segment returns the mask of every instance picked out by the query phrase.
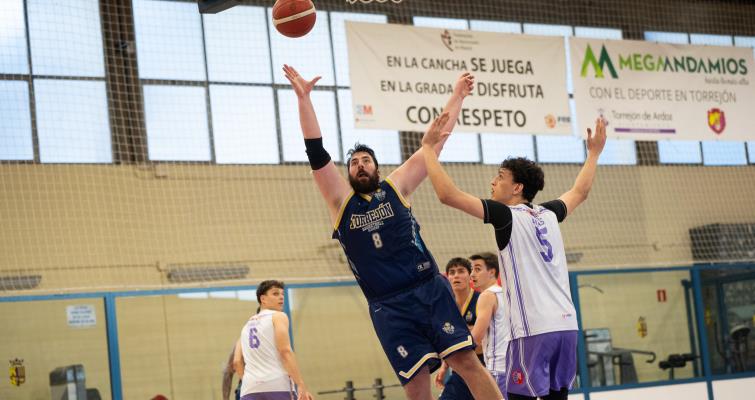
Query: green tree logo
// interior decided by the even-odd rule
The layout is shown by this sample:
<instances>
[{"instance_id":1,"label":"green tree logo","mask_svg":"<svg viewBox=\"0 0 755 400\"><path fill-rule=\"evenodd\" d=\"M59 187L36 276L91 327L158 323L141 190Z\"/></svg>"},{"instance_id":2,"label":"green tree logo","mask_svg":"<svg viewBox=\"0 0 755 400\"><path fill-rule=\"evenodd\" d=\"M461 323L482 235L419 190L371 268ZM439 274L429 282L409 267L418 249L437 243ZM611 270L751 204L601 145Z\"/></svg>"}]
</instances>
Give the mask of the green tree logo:
<instances>
[{"instance_id":1,"label":"green tree logo","mask_svg":"<svg viewBox=\"0 0 755 400\"><path fill-rule=\"evenodd\" d=\"M586 78L587 74L588 66L592 66L595 71L595 78L604 78L604 72L603 68L607 67L612 78L617 79L618 77L612 62L604 45L602 45L599 60L595 57L594 53L589 44L588 43L581 69L581 76Z\"/></svg>"}]
</instances>

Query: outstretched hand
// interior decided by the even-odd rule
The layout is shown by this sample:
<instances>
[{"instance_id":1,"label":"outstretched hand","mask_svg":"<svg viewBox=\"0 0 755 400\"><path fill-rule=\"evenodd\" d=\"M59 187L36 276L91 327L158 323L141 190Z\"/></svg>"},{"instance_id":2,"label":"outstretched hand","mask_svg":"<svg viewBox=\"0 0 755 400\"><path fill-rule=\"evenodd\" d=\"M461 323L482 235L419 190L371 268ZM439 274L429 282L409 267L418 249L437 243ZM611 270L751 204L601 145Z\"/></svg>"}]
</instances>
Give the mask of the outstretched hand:
<instances>
[{"instance_id":1,"label":"outstretched hand","mask_svg":"<svg viewBox=\"0 0 755 400\"><path fill-rule=\"evenodd\" d=\"M587 137L586 141L588 150L588 153L598 155L602 152L606 142L607 137L606 134L606 128L607 122L602 116L596 120L595 133L589 128L587 130Z\"/></svg>"},{"instance_id":2,"label":"outstretched hand","mask_svg":"<svg viewBox=\"0 0 755 400\"><path fill-rule=\"evenodd\" d=\"M470 94L473 89L474 85L474 77L470 72L465 72L458 78L455 84L454 90L454 94L463 98Z\"/></svg>"},{"instance_id":3,"label":"outstretched hand","mask_svg":"<svg viewBox=\"0 0 755 400\"><path fill-rule=\"evenodd\" d=\"M284 64L283 69L285 76L291 84L297 96L301 98L302 97L308 96L312 89L315 85L321 78L321 76L317 76L310 81L305 80L294 68L288 65Z\"/></svg>"},{"instance_id":4,"label":"outstretched hand","mask_svg":"<svg viewBox=\"0 0 755 400\"><path fill-rule=\"evenodd\" d=\"M299 391L299 392L297 396L297 400L313 400L314 398L311 393L307 390L302 390L304 391Z\"/></svg>"},{"instance_id":5,"label":"outstretched hand","mask_svg":"<svg viewBox=\"0 0 755 400\"><path fill-rule=\"evenodd\" d=\"M435 119L428 129L424 135L422 139L422 146L428 146L433 147L450 135L450 132L443 132L442 130L444 126L445 126L449 119L449 112L445 112Z\"/></svg>"}]
</instances>

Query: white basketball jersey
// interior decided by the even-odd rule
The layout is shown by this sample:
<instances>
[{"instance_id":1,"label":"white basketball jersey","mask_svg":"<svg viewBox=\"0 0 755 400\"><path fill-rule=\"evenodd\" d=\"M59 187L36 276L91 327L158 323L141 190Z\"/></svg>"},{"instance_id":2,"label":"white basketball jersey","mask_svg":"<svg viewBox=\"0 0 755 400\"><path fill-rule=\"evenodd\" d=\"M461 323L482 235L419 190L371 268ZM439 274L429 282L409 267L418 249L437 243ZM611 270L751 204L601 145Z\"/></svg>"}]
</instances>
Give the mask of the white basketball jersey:
<instances>
[{"instance_id":1,"label":"white basketball jersey","mask_svg":"<svg viewBox=\"0 0 755 400\"><path fill-rule=\"evenodd\" d=\"M512 229L510 241L504 249L498 252L505 292L506 308L509 312L512 339L550 332L570 330L578 330L576 312L571 299L566 257L561 233L555 213L539 205L535 205L531 208L523 204L510 207L512 214Z\"/></svg>"},{"instance_id":2,"label":"white basketball jersey","mask_svg":"<svg viewBox=\"0 0 755 400\"><path fill-rule=\"evenodd\" d=\"M281 363L278 351L275 342L275 337L272 316L278 311L268 310L262 310L261 312L251 317L244 326L241 332L241 339L242 351L245 364L244 373L242 380L241 394L275 391L286 391L291 389L290 378Z\"/></svg>"},{"instance_id":3,"label":"white basketball jersey","mask_svg":"<svg viewBox=\"0 0 755 400\"><path fill-rule=\"evenodd\" d=\"M483 340L483 353L486 367L492 372L505 373L505 360L508 343L511 339L510 332L508 325L508 318L505 311L505 304L503 296L503 291L500 286L494 285L484 291L491 292L495 294L497 304L496 309L490 321L485 338Z\"/></svg>"}]
</instances>

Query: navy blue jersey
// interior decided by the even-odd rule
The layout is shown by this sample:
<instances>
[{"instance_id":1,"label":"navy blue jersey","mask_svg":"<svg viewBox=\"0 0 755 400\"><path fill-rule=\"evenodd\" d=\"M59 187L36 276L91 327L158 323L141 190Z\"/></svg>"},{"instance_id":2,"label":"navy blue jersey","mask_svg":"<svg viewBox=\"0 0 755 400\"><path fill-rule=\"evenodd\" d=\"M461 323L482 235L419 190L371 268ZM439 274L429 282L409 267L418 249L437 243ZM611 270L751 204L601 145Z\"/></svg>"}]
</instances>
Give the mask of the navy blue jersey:
<instances>
[{"instance_id":1,"label":"navy blue jersey","mask_svg":"<svg viewBox=\"0 0 755 400\"><path fill-rule=\"evenodd\" d=\"M466 301L465 305L461 311L463 317L465 321L468 326L473 326L476 322L477 314L477 310L476 308L480 293L476 291L472 290L469 297Z\"/></svg>"},{"instance_id":2,"label":"navy blue jersey","mask_svg":"<svg viewBox=\"0 0 755 400\"><path fill-rule=\"evenodd\" d=\"M380 182L378 190L371 196L352 192L342 206L335 224L333 238L339 240L345 252L349 264L360 286L368 300L378 299L412 287L438 274L437 265L421 238L419 225L412 214L410 205L389 180Z\"/></svg>"}]
</instances>

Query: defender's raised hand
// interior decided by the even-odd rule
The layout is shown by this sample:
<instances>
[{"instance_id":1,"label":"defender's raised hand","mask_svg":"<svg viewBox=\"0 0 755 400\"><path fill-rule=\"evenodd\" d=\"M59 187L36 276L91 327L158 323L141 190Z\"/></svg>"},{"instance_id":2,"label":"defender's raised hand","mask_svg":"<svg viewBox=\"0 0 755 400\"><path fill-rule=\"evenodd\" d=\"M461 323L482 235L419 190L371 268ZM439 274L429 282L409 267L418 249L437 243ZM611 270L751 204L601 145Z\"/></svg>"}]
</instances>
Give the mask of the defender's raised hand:
<instances>
[{"instance_id":1,"label":"defender's raised hand","mask_svg":"<svg viewBox=\"0 0 755 400\"><path fill-rule=\"evenodd\" d=\"M588 151L588 153L598 155L602 152L606 142L606 128L607 122L602 116L596 120L595 132L594 135L592 131L589 127L587 130L588 135L586 140Z\"/></svg>"},{"instance_id":2,"label":"defender's raised hand","mask_svg":"<svg viewBox=\"0 0 755 400\"><path fill-rule=\"evenodd\" d=\"M422 146L428 146L433 147L444 139L446 136L450 135L450 132L443 132L443 128L448 121L449 117L449 112L445 112L435 119L426 132L423 137L422 142Z\"/></svg>"},{"instance_id":3,"label":"defender's raised hand","mask_svg":"<svg viewBox=\"0 0 755 400\"><path fill-rule=\"evenodd\" d=\"M470 72L465 72L458 78L455 84L454 89L454 94L463 98L470 94L473 89L474 83L474 77Z\"/></svg>"},{"instance_id":4,"label":"defender's raised hand","mask_svg":"<svg viewBox=\"0 0 755 400\"><path fill-rule=\"evenodd\" d=\"M284 64L283 69L286 77L291 84L297 96L300 97L308 96L312 89L315 85L321 78L321 76L317 76L310 81L305 80L294 68L288 65Z\"/></svg>"}]
</instances>

